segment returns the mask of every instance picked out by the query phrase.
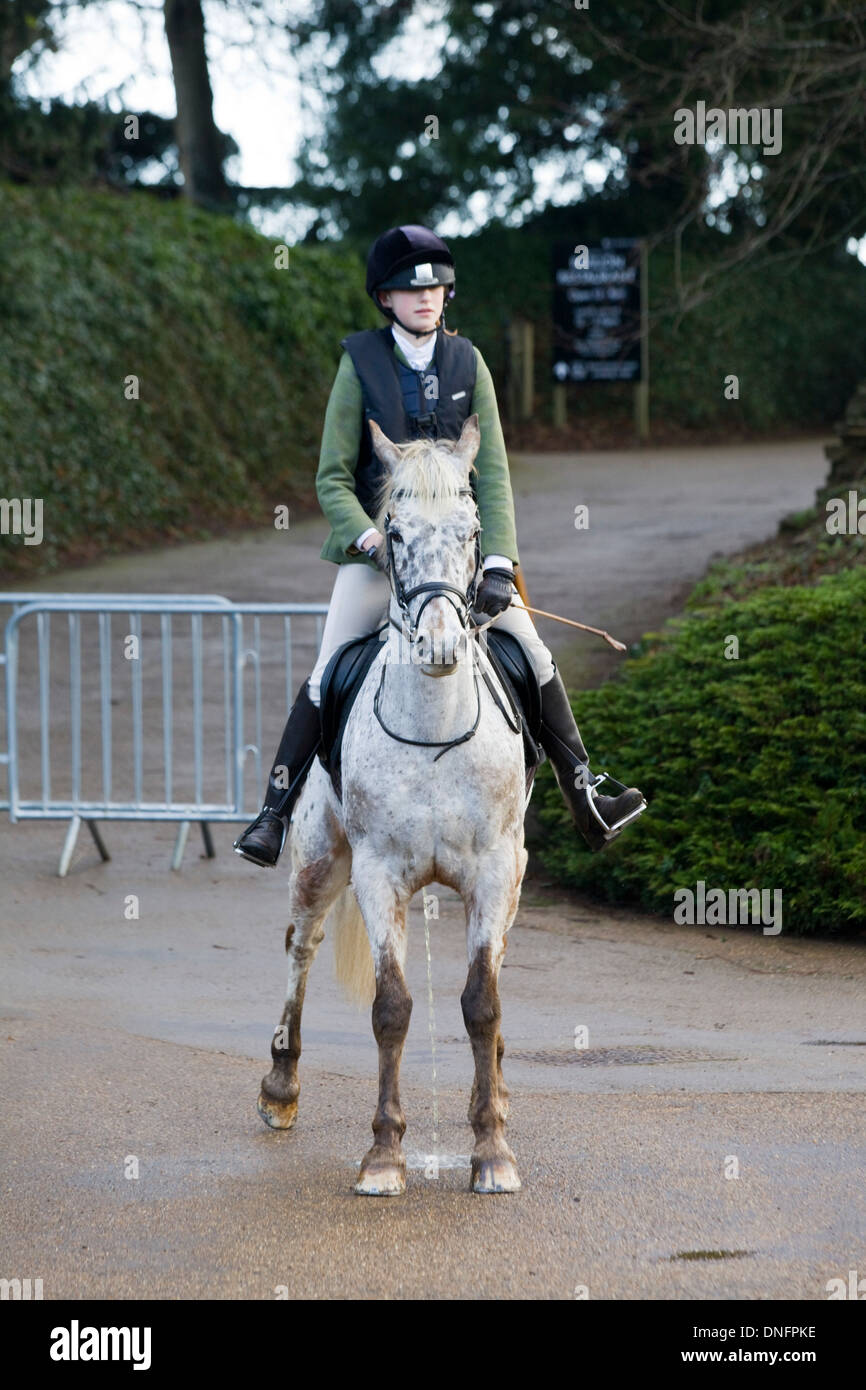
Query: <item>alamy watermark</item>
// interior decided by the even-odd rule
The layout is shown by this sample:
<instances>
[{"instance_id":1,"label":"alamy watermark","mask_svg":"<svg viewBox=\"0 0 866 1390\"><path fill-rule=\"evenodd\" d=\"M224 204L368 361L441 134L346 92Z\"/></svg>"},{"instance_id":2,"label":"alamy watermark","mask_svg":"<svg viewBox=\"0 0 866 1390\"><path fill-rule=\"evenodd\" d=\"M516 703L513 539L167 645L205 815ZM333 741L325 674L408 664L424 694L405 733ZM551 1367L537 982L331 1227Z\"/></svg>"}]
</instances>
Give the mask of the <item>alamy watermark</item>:
<instances>
[{"instance_id":1,"label":"alamy watermark","mask_svg":"<svg viewBox=\"0 0 866 1390\"><path fill-rule=\"evenodd\" d=\"M23 535L25 545L40 545L43 538L43 499L0 498L0 535Z\"/></svg>"},{"instance_id":2,"label":"alamy watermark","mask_svg":"<svg viewBox=\"0 0 866 1390\"><path fill-rule=\"evenodd\" d=\"M866 1300L866 1278L860 1278L856 1269L850 1269L848 1273L847 1282L844 1278L838 1277L828 1280L825 1286L829 1301L850 1299L855 1300Z\"/></svg>"},{"instance_id":3,"label":"alamy watermark","mask_svg":"<svg viewBox=\"0 0 866 1390\"><path fill-rule=\"evenodd\" d=\"M151 1364L151 1328L135 1326L81 1326L77 1319L73 1319L69 1327L57 1326L51 1332L50 1358L55 1361L120 1361L131 1362L134 1370L148 1370Z\"/></svg>"},{"instance_id":4,"label":"alamy watermark","mask_svg":"<svg viewBox=\"0 0 866 1390\"><path fill-rule=\"evenodd\" d=\"M0 1278L0 1301L18 1301L43 1300L43 1278L27 1278Z\"/></svg>"},{"instance_id":5,"label":"alamy watermark","mask_svg":"<svg viewBox=\"0 0 866 1390\"><path fill-rule=\"evenodd\" d=\"M719 888L707 889L705 881L699 880L694 888L677 888L674 892L674 921L678 924L738 925L763 924L763 935L778 935L782 929L782 889L741 888L726 890Z\"/></svg>"},{"instance_id":6,"label":"alamy watermark","mask_svg":"<svg viewBox=\"0 0 866 1390\"><path fill-rule=\"evenodd\" d=\"M678 108L674 114L674 142L680 145L706 144L707 140L717 140L728 145L760 146L765 156L779 154L782 147L782 108L730 108L726 110L707 106L705 101L699 100L694 108Z\"/></svg>"},{"instance_id":7,"label":"alamy watermark","mask_svg":"<svg viewBox=\"0 0 866 1390\"><path fill-rule=\"evenodd\" d=\"M850 489L846 498L832 498L827 500L825 528L829 535L866 535L866 497L860 498L856 490Z\"/></svg>"}]
</instances>

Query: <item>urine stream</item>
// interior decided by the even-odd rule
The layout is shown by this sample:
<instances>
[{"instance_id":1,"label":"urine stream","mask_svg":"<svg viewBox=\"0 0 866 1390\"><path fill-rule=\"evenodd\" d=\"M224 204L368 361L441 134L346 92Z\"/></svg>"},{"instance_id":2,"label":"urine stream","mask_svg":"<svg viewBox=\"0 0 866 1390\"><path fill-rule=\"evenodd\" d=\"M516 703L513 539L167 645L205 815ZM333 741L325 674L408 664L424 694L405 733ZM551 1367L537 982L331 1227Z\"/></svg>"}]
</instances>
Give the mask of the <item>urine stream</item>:
<instances>
[{"instance_id":1,"label":"urine stream","mask_svg":"<svg viewBox=\"0 0 866 1390\"><path fill-rule=\"evenodd\" d=\"M427 971L428 1013L428 1025L430 1037L432 1064L433 1145L433 1158L437 1153L439 1142L439 1109L436 1046L434 1001L432 975L432 962L430 940L429 918L425 909L424 916L424 925Z\"/></svg>"}]
</instances>

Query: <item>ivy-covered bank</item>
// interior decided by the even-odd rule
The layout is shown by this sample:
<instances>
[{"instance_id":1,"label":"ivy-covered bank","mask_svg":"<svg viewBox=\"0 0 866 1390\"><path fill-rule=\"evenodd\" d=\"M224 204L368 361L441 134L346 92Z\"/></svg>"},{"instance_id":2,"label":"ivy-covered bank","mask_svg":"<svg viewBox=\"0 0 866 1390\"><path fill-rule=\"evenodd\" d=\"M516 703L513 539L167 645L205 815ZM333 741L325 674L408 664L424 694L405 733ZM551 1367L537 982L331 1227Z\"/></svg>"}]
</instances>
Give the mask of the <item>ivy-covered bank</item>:
<instances>
[{"instance_id":1,"label":"ivy-covered bank","mask_svg":"<svg viewBox=\"0 0 866 1390\"><path fill-rule=\"evenodd\" d=\"M363 247L291 248L288 269L275 269L273 242L244 225L140 192L125 194L89 187L52 188L0 182L0 498L42 498L44 539L39 546L0 535L0 572L11 580L73 560L217 531L228 525L270 524L275 506L315 505L314 480L324 407L345 333L382 322L363 290ZM677 321L654 324L651 343L652 417L656 429L736 433L827 426L837 417L866 366L866 317L862 313L864 270L853 257L841 254L810 260L806 270L751 268L730 290ZM526 229L493 227L455 243L459 292L448 323L476 340L492 369L503 405L507 394L506 330L511 314L525 315L536 324L536 416L529 428L559 447L592 439L619 444L632 433L632 392L629 386L569 394L569 432L559 437L544 424L550 417L550 242L573 232L591 240L605 229L586 222L584 209L558 210ZM650 265L650 303L660 303L670 289L671 264L658 252ZM739 376L739 400L726 400L722 387L728 373Z\"/></svg>"},{"instance_id":2,"label":"ivy-covered bank","mask_svg":"<svg viewBox=\"0 0 866 1390\"><path fill-rule=\"evenodd\" d=\"M120 551L185 535L206 534L238 522L273 524L275 506L314 502L314 482L324 408L345 332L377 322L357 259L337 249L291 249L288 269L275 269L274 242L235 222L138 193L128 195L74 188L61 190L0 184L0 496L43 499L43 544L24 546L20 538L0 536L0 569L9 577L55 567L68 558Z\"/></svg>"}]
</instances>

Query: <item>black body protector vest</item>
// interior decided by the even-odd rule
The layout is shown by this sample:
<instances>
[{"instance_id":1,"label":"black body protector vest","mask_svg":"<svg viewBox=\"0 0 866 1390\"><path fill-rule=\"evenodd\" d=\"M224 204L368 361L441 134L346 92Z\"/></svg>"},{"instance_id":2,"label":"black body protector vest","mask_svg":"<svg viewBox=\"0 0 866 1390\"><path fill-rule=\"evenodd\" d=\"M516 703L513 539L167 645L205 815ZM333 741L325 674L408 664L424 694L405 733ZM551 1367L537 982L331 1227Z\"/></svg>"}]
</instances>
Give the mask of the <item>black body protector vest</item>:
<instances>
[{"instance_id":1,"label":"black body protector vest","mask_svg":"<svg viewBox=\"0 0 866 1390\"><path fill-rule=\"evenodd\" d=\"M457 440L470 411L476 376L476 357L470 340L460 336L450 336L437 329L434 355L427 369L419 372L402 364L395 355L391 327L352 334L340 344L349 353L363 390L364 421L355 473L356 496L369 517L375 516L376 499L386 471L372 449L368 422L374 419L390 440L398 444L421 438Z\"/></svg>"}]
</instances>

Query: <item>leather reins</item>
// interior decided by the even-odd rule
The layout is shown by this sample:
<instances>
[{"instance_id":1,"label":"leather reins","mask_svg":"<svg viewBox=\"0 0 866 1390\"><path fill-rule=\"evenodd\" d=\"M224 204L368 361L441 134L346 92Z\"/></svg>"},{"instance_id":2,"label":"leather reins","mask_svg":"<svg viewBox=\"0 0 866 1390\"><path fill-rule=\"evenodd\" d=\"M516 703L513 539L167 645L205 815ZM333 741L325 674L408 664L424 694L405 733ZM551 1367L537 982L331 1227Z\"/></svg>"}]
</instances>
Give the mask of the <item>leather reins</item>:
<instances>
[{"instance_id":1,"label":"leather reins","mask_svg":"<svg viewBox=\"0 0 866 1390\"><path fill-rule=\"evenodd\" d=\"M389 512L384 521L389 583L404 621L399 625L391 615L388 621L412 643L416 640L419 619L427 604L437 597L445 598L454 607L464 633L483 630L490 624L474 625L470 622L473 605L477 594L481 564L480 532L475 535L475 561L472 579L465 591L445 580L431 580L405 589L395 564L391 531L391 517ZM476 712L473 724L466 732L448 741L420 740L399 735L385 724L380 707L384 689L387 662L383 662L379 683L374 699L374 713L385 734L397 741L415 746L440 748L436 761L447 751L471 739L477 731L481 714L481 700L479 682L479 659L476 644L472 643L473 677L476 700ZM487 671L482 669L481 675L511 730L520 733L521 717L509 696L510 718ZM426 595L413 620L409 608L410 602L422 592ZM458 494L474 496L471 488L461 488ZM451 595L456 595L459 605Z\"/></svg>"}]
</instances>

